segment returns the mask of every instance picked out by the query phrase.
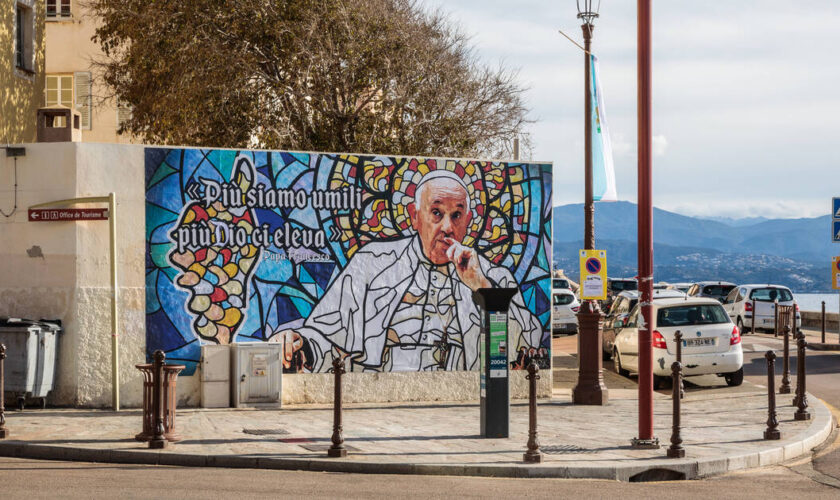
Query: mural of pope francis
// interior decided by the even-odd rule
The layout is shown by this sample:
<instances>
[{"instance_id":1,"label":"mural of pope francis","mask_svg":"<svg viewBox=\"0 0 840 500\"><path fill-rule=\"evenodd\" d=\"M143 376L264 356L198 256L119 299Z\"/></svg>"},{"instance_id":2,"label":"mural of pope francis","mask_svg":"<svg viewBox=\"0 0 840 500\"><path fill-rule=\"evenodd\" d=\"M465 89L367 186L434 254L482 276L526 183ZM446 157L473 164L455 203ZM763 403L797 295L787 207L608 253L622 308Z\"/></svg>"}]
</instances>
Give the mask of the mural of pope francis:
<instances>
[{"instance_id":1,"label":"mural of pope francis","mask_svg":"<svg viewBox=\"0 0 840 500\"><path fill-rule=\"evenodd\" d=\"M473 216L467 187L462 179L453 172L441 169L427 172L418 183L408 212L415 234L402 239L368 243L357 251L314 308L301 328L276 332L269 341L284 342L284 368L294 371L324 371L335 357L345 357L350 361L348 369L354 371L478 370L481 315L472 299L472 291L487 287L515 288L518 284L508 269L493 264L464 243ZM518 291L512 301L510 312L510 346L515 352L522 346L539 348L543 332L539 321L527 308Z\"/></svg>"}]
</instances>

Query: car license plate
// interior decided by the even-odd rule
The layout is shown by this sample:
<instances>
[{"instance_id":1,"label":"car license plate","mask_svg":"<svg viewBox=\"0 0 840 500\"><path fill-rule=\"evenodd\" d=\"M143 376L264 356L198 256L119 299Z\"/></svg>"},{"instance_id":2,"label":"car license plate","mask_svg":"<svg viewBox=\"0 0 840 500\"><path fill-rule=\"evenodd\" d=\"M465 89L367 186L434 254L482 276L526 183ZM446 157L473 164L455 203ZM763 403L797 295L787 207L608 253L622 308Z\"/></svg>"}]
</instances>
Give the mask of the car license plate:
<instances>
[{"instance_id":1,"label":"car license plate","mask_svg":"<svg viewBox=\"0 0 840 500\"><path fill-rule=\"evenodd\" d=\"M695 339L691 339L683 340L683 347L699 346L714 345L714 338L699 338Z\"/></svg>"}]
</instances>

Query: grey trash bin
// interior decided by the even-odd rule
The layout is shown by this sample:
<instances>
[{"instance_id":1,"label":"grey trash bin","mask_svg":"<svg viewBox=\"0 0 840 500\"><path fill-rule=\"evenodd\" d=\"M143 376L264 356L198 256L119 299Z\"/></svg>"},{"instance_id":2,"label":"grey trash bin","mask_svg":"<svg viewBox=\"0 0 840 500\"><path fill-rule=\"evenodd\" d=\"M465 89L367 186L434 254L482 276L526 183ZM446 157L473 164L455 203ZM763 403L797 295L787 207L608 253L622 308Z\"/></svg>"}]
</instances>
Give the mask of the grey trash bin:
<instances>
[{"instance_id":1,"label":"grey trash bin","mask_svg":"<svg viewBox=\"0 0 840 500\"><path fill-rule=\"evenodd\" d=\"M41 408L45 407L47 394L54 388L57 344L57 338L62 329L58 323L14 318L0 318L0 343L5 344L7 356L5 363L5 399L17 399L18 409L23 410L27 398L40 398Z\"/></svg>"}]
</instances>

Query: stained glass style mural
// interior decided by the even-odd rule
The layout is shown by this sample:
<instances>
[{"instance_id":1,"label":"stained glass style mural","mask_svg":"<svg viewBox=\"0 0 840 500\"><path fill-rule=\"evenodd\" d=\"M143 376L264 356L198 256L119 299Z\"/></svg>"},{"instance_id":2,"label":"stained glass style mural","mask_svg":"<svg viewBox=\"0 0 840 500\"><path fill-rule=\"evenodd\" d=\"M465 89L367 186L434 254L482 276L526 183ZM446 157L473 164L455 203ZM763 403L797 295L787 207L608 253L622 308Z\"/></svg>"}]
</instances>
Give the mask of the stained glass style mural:
<instances>
[{"instance_id":1,"label":"stained glass style mural","mask_svg":"<svg viewBox=\"0 0 840 500\"><path fill-rule=\"evenodd\" d=\"M335 356L347 357L352 371L477 370L480 318L470 292L481 286L518 287L510 312L511 367L520 368L526 358L535 358L548 367L550 336L551 165L547 164L510 163L453 159L250 151L150 148L145 151L146 207L147 354L161 348L170 360L185 363L192 374L199 359L201 343L285 342L284 369L289 372L326 372Z\"/></svg>"}]
</instances>

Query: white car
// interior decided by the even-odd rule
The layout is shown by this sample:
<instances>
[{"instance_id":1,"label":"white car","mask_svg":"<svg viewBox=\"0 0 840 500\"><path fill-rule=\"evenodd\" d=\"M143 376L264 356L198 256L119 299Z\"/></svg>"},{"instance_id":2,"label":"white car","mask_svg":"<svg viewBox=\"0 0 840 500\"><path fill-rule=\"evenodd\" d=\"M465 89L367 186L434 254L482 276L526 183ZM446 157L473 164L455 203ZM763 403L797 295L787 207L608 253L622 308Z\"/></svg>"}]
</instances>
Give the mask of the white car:
<instances>
[{"instance_id":1,"label":"white car","mask_svg":"<svg viewBox=\"0 0 840 500\"><path fill-rule=\"evenodd\" d=\"M793 295L789 288L780 285L760 284L752 284L750 285L742 285L732 290L724 300L723 305L729 316L736 324L743 333L747 329L752 330L753 322L753 315L755 315L755 329L775 329L775 314L776 300L778 305L795 306L796 328L801 328L801 319L799 307L795 302ZM753 311L753 301L755 301L755 311Z\"/></svg>"},{"instance_id":2,"label":"white car","mask_svg":"<svg viewBox=\"0 0 840 500\"><path fill-rule=\"evenodd\" d=\"M660 387L671 375L671 365L676 359L676 347L675 332L680 331L682 335L682 360L684 376L715 374L723 377L729 386L739 386L743 380L743 356L740 331L732 322L719 301L709 298L688 298L666 298L655 300L652 306L652 347L654 388ZM638 343L638 327L641 311L638 304L630 314L625 326L617 333L612 355L616 372L625 376L639 371Z\"/></svg>"},{"instance_id":3,"label":"white car","mask_svg":"<svg viewBox=\"0 0 840 500\"><path fill-rule=\"evenodd\" d=\"M558 334L562 333L573 334L577 332L577 313L579 310L580 304L575 295L570 290L564 289L554 289L552 296L552 330L554 334Z\"/></svg>"}]
</instances>

